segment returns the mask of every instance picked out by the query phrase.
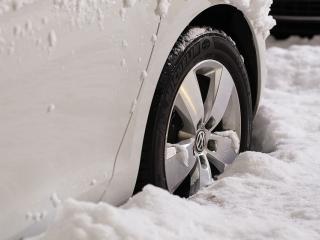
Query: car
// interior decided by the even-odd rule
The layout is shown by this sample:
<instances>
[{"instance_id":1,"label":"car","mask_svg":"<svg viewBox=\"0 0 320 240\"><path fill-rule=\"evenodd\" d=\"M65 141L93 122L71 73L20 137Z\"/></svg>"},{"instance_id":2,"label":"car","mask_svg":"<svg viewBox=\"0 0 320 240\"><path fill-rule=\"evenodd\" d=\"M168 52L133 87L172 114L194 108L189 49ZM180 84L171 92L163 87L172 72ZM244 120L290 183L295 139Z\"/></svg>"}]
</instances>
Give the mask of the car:
<instances>
[{"instance_id":1,"label":"car","mask_svg":"<svg viewBox=\"0 0 320 240\"><path fill-rule=\"evenodd\" d=\"M4 1L0 3L0 157L0 213L0 238L4 240L24 239L42 232L51 222L60 203L67 198L96 202L103 201L116 205L122 204L146 185L151 184L183 197L188 197L209 184L233 162L239 153L250 149L253 118L257 110L265 76L264 60L265 44L265 34L257 30L247 11L240 10L239 1L228 1L228 5L215 0L175 1L68 1Z\"/></svg>"},{"instance_id":2,"label":"car","mask_svg":"<svg viewBox=\"0 0 320 240\"><path fill-rule=\"evenodd\" d=\"M271 10L271 14L275 18L277 22L277 26L272 29L271 33L276 37L282 39L289 37L291 35L298 35L304 37L311 37L316 34L320 34L320 0L274 0Z\"/></svg>"}]
</instances>

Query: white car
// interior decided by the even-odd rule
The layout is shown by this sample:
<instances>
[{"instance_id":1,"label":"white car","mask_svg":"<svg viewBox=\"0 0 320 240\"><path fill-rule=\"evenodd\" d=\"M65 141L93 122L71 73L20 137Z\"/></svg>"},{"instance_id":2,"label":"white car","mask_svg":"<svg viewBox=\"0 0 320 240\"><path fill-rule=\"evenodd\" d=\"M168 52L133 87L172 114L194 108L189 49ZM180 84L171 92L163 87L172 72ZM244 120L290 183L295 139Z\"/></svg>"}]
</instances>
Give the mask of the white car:
<instances>
[{"instance_id":1,"label":"white car","mask_svg":"<svg viewBox=\"0 0 320 240\"><path fill-rule=\"evenodd\" d=\"M257 108L265 75L263 58L265 49L264 33L256 31L247 13L236 8L236 1L206 0L187 1L181 0L168 1L164 0L123 1L117 0L64 0L44 1L28 0L0 1L0 198L0 240L16 240L32 236L44 230L53 218L56 208L66 197L89 201L104 201L118 205L124 203L134 192L138 192L147 184L153 184L183 197L193 194L200 188L208 185L236 158L237 154L250 148L252 121Z\"/></svg>"}]
</instances>

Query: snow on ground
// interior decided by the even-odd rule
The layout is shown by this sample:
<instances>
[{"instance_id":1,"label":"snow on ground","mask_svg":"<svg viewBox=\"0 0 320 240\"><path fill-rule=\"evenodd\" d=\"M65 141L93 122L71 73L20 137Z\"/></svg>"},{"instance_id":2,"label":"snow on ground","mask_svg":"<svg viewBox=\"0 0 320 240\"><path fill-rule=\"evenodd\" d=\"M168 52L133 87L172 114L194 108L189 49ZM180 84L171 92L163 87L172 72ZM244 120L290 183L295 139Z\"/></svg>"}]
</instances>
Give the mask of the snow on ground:
<instances>
[{"instance_id":1,"label":"snow on ground","mask_svg":"<svg viewBox=\"0 0 320 240\"><path fill-rule=\"evenodd\" d=\"M307 38L302 38L297 36L293 36L285 40L278 40L272 37L269 37L267 43L266 41L267 47L267 48L274 47L288 48L289 47L293 45L308 45L315 46L320 45L320 34L319 36L315 36L311 39Z\"/></svg>"},{"instance_id":2,"label":"snow on ground","mask_svg":"<svg viewBox=\"0 0 320 240\"><path fill-rule=\"evenodd\" d=\"M116 239L185 239L289 239L320 239L320 162L318 150L320 145L320 60L320 46L301 45L299 41L306 45L306 40L291 39L286 42L269 41L269 45L278 45L284 48L270 47L267 53L267 62L269 77L263 99L254 124L255 149L262 152L249 152L241 154L233 165L211 186L189 199L183 199L151 186L147 186L142 193L135 196L119 209L104 203L95 204L68 200L59 209L57 218L46 234L38 239L53 240L68 240L81 239L85 240ZM299 44L291 47L291 43Z\"/></svg>"}]
</instances>

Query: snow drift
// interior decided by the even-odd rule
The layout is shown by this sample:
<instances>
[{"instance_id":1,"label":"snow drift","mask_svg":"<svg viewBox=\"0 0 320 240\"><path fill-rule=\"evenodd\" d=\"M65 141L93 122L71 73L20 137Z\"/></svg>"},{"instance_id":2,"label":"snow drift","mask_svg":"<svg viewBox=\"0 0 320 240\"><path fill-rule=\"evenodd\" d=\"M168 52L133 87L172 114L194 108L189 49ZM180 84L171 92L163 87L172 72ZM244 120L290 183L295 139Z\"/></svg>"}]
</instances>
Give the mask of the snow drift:
<instances>
[{"instance_id":1,"label":"snow drift","mask_svg":"<svg viewBox=\"0 0 320 240\"><path fill-rule=\"evenodd\" d=\"M118 208L104 203L97 204L68 200L60 206L55 222L44 235L37 238L43 240L70 240L81 239L85 240L116 239L242 239L320 239L320 233L320 164L318 150L320 143L320 84L316 76L320 76L320 62L316 60L320 53L320 46L295 45L284 48L272 47L268 50L267 59L269 78L262 103L254 124L254 136L255 148L261 152L249 152L241 154L233 165L228 168L218 181L189 199L181 199L153 186L147 186L144 191L135 196L124 205Z\"/></svg>"}]
</instances>

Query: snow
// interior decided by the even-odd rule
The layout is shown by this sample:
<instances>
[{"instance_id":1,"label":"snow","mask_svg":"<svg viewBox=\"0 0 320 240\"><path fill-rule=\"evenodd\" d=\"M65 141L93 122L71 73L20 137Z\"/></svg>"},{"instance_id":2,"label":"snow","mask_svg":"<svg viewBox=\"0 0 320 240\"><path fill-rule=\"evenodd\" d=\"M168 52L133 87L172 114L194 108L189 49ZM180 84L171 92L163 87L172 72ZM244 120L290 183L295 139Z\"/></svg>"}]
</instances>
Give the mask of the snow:
<instances>
[{"instance_id":1,"label":"snow","mask_svg":"<svg viewBox=\"0 0 320 240\"><path fill-rule=\"evenodd\" d=\"M47 17L43 17L41 20L42 24L45 25L48 23L48 18Z\"/></svg>"},{"instance_id":2,"label":"snow","mask_svg":"<svg viewBox=\"0 0 320 240\"><path fill-rule=\"evenodd\" d=\"M27 32L31 32L33 29L32 21L31 20L27 20L27 22L25 24L25 28Z\"/></svg>"},{"instance_id":3,"label":"snow","mask_svg":"<svg viewBox=\"0 0 320 240\"><path fill-rule=\"evenodd\" d=\"M122 46L123 48L127 48L128 46L128 42L126 40L122 40Z\"/></svg>"},{"instance_id":4,"label":"snow","mask_svg":"<svg viewBox=\"0 0 320 240\"><path fill-rule=\"evenodd\" d=\"M103 18L102 9L107 6L115 3L111 0L85 0L87 1L79 0L53 0L54 7L59 11L65 11L69 13L71 17L71 22L81 27L82 25L86 24L97 23L102 24Z\"/></svg>"},{"instance_id":5,"label":"snow","mask_svg":"<svg viewBox=\"0 0 320 240\"><path fill-rule=\"evenodd\" d=\"M153 44L155 44L157 40L157 35L155 34L153 34L151 40Z\"/></svg>"},{"instance_id":6,"label":"snow","mask_svg":"<svg viewBox=\"0 0 320 240\"><path fill-rule=\"evenodd\" d=\"M52 2L53 6L59 11L65 11L69 13L72 23L81 26L85 24L97 22L102 25L103 16L102 11L106 6L116 3L114 0L85 0L87 1L79 0L53 0ZM270 16L268 16L272 2L272 0L216 0L212 3L221 3L230 4L238 8L246 14L251 22L256 32L261 33L266 37L269 35L269 31L275 24L274 19ZM37 0L2 0L0 3L0 16L7 12L16 11L27 5L33 4ZM171 0L157 0L157 5L155 9L155 14L163 18L167 15L171 4ZM133 7L136 4L137 0L123 0L123 7L120 11L120 15L124 20L125 14L125 9Z\"/></svg>"},{"instance_id":7,"label":"snow","mask_svg":"<svg viewBox=\"0 0 320 240\"><path fill-rule=\"evenodd\" d=\"M212 28L208 27L194 27L190 29L184 34L184 35L179 38L178 43L174 49L173 50L174 53L177 54L185 49L188 44L194 39L195 39L199 36L212 31Z\"/></svg>"},{"instance_id":8,"label":"snow","mask_svg":"<svg viewBox=\"0 0 320 240\"><path fill-rule=\"evenodd\" d=\"M184 161L182 163L187 167L189 167L189 160L188 162L189 156L187 145L175 144L171 144L167 143L166 145L167 149L166 155L166 159L169 159L178 153L181 157L180 159Z\"/></svg>"},{"instance_id":9,"label":"snow","mask_svg":"<svg viewBox=\"0 0 320 240\"><path fill-rule=\"evenodd\" d=\"M276 47L287 48L293 45L304 45L313 46L320 45L320 36L315 36L311 39L307 38L303 38L296 36L292 36L289 38L285 40L277 40L271 36L272 37L269 37L267 42L267 47Z\"/></svg>"},{"instance_id":10,"label":"snow","mask_svg":"<svg viewBox=\"0 0 320 240\"><path fill-rule=\"evenodd\" d=\"M123 68L124 67L127 65L126 60L125 58L122 58L120 64Z\"/></svg>"},{"instance_id":11,"label":"snow","mask_svg":"<svg viewBox=\"0 0 320 240\"><path fill-rule=\"evenodd\" d=\"M50 104L47 109L47 113L50 113L54 111L56 107L54 104Z\"/></svg>"},{"instance_id":12,"label":"snow","mask_svg":"<svg viewBox=\"0 0 320 240\"><path fill-rule=\"evenodd\" d=\"M234 131L225 131L221 132L215 132L215 134L222 137L226 137L230 139L231 140L232 146L235 152L238 153L240 148L240 140L236 132Z\"/></svg>"},{"instance_id":13,"label":"snow","mask_svg":"<svg viewBox=\"0 0 320 240\"><path fill-rule=\"evenodd\" d=\"M35 2L35 0L4 0L0 1L0 17L3 13L11 11L15 11L21 9L23 6L31 4Z\"/></svg>"},{"instance_id":14,"label":"snow","mask_svg":"<svg viewBox=\"0 0 320 240\"><path fill-rule=\"evenodd\" d=\"M132 102L131 110L130 108L130 114L134 113L137 105L137 99L133 99L135 100Z\"/></svg>"},{"instance_id":15,"label":"snow","mask_svg":"<svg viewBox=\"0 0 320 240\"><path fill-rule=\"evenodd\" d=\"M157 6L155 10L155 13L161 17L164 18L168 13L171 1L172 0L157 0Z\"/></svg>"},{"instance_id":16,"label":"snow","mask_svg":"<svg viewBox=\"0 0 320 240\"><path fill-rule=\"evenodd\" d=\"M129 8L129 7L133 7L135 5L136 1L137 0L123 0L123 3L124 7Z\"/></svg>"},{"instance_id":17,"label":"snow","mask_svg":"<svg viewBox=\"0 0 320 240\"><path fill-rule=\"evenodd\" d=\"M57 43L57 38L56 34L54 30L51 30L49 33L48 38L49 46L51 47L55 47L55 46Z\"/></svg>"},{"instance_id":18,"label":"snow","mask_svg":"<svg viewBox=\"0 0 320 240\"><path fill-rule=\"evenodd\" d=\"M54 11L57 18L64 16L68 17L72 27L77 27L82 28L87 25L93 24L97 24L102 31L105 28L104 23L104 11L111 6L115 6L116 2L115 0L52 0L49 4L51 11ZM261 33L263 37L267 37L272 26L274 26L275 22L271 16L268 16L272 0L211 0L213 4L230 4L236 7L245 13L252 24L253 28L256 33ZM25 7L33 8L37 8L36 3L40 2L36 0L2 0L0 3L0 16L6 13L14 12L20 10ZM38 31L37 24L29 20L22 26L20 22L15 24L10 31L17 37L25 37L26 34L32 35L33 34L37 35L37 29ZM156 3L154 13L164 19L168 15L172 1L170 0L154 0ZM137 4L138 0L121 0L122 5L119 10L119 14L122 20L126 22L126 13L129 8L133 8ZM0 54L5 51L10 55L15 54L15 46L9 45L6 41L5 35L3 37L0 30ZM59 37L55 33L59 33L58 29L52 29L48 36L49 43L42 50L47 50L48 45L51 53ZM35 43L37 46L41 46L44 41L40 41L39 36L36 36ZM48 18L44 17L40 20L44 26L48 23ZM157 39L152 35L152 42L155 43ZM12 41L19 41L16 39Z\"/></svg>"},{"instance_id":19,"label":"snow","mask_svg":"<svg viewBox=\"0 0 320 240\"><path fill-rule=\"evenodd\" d=\"M13 32L15 36L19 36L22 35L22 30L21 26L17 25L15 25L13 29Z\"/></svg>"},{"instance_id":20,"label":"snow","mask_svg":"<svg viewBox=\"0 0 320 240\"><path fill-rule=\"evenodd\" d=\"M269 77L262 102L254 123L254 147L257 152L242 153L232 165L228 167L222 176L210 186L189 199L184 199L171 195L165 191L151 186L146 187L121 207L115 207L105 203L80 202L70 199L58 205L58 212L54 223L45 234L33 239L42 240L70 240L81 239L85 240L116 239L220 239L289 239L320 239L320 162L318 158L318 151L320 143L320 85L316 78L320 75L320 63L317 59L320 53L320 46L313 44L315 40L306 45L306 40L294 41L297 45L291 46L291 40L275 44L283 47L272 47L272 40L267 43L271 46L267 52L267 62Z\"/></svg>"},{"instance_id":21,"label":"snow","mask_svg":"<svg viewBox=\"0 0 320 240\"><path fill-rule=\"evenodd\" d=\"M58 193L53 193L50 198L50 200L54 208L57 208L61 203L61 201L57 194Z\"/></svg>"},{"instance_id":22,"label":"snow","mask_svg":"<svg viewBox=\"0 0 320 240\"><path fill-rule=\"evenodd\" d=\"M126 8L121 8L119 12L120 15L122 19L122 21L125 21L126 12Z\"/></svg>"},{"instance_id":23,"label":"snow","mask_svg":"<svg viewBox=\"0 0 320 240\"><path fill-rule=\"evenodd\" d=\"M148 76L148 74L147 70L143 70L141 73L140 80L142 82L146 80Z\"/></svg>"}]
</instances>

